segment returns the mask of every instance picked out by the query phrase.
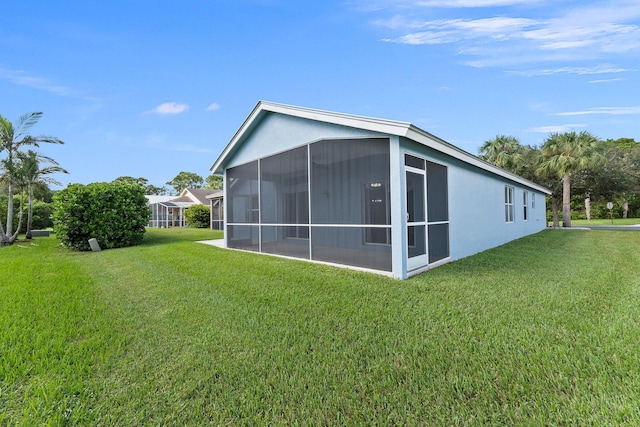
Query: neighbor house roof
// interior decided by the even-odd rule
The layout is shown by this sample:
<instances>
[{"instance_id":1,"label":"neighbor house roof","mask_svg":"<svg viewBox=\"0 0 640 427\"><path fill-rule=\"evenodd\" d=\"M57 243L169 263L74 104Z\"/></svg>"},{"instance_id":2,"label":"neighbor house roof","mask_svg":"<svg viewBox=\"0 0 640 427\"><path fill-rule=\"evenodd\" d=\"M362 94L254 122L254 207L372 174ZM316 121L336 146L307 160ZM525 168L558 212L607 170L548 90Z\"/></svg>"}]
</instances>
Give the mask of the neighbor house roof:
<instances>
[{"instance_id":1,"label":"neighbor house roof","mask_svg":"<svg viewBox=\"0 0 640 427\"><path fill-rule=\"evenodd\" d=\"M154 204L164 202L166 202L172 199L173 199L174 196L159 195L144 195L147 199L149 204Z\"/></svg>"},{"instance_id":2,"label":"neighbor house roof","mask_svg":"<svg viewBox=\"0 0 640 427\"><path fill-rule=\"evenodd\" d=\"M209 196L214 197L219 194L222 195L222 190L216 190L193 188L187 188L182 191L179 196L160 196L150 195L144 196L147 198L150 205L158 203L167 207L186 207L197 204L209 205Z\"/></svg>"},{"instance_id":3,"label":"neighbor house roof","mask_svg":"<svg viewBox=\"0 0 640 427\"><path fill-rule=\"evenodd\" d=\"M510 180L547 194L551 194L551 191L541 186L483 160L407 122L388 120L313 109L263 101L259 101L222 152L211 168L212 173L221 174L227 161L240 147L267 114L276 113L323 122L407 138L448 155L459 160Z\"/></svg>"},{"instance_id":4,"label":"neighbor house roof","mask_svg":"<svg viewBox=\"0 0 640 427\"><path fill-rule=\"evenodd\" d=\"M206 196L207 199L211 199L223 197L224 195L224 191L222 190L215 190L214 192Z\"/></svg>"},{"instance_id":5,"label":"neighbor house roof","mask_svg":"<svg viewBox=\"0 0 640 427\"><path fill-rule=\"evenodd\" d=\"M209 204L208 196L221 190L215 190L199 188L187 188L182 191L180 195L180 199L186 198L191 201L205 205Z\"/></svg>"}]
</instances>

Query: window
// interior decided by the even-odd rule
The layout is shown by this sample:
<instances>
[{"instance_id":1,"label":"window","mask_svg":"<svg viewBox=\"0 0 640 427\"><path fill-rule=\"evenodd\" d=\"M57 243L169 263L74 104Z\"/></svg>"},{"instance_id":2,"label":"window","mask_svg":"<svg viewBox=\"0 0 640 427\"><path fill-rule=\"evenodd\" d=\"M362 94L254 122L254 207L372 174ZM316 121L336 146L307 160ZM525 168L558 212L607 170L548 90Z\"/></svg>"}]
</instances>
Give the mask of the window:
<instances>
[{"instance_id":1,"label":"window","mask_svg":"<svg viewBox=\"0 0 640 427\"><path fill-rule=\"evenodd\" d=\"M389 193L386 184L378 182L373 182L364 185L363 196L364 194L364 224L386 225L390 223ZM372 244L391 244L391 232L390 228L385 227L383 228L365 228L365 243Z\"/></svg>"},{"instance_id":2,"label":"window","mask_svg":"<svg viewBox=\"0 0 640 427\"><path fill-rule=\"evenodd\" d=\"M525 191L523 193L523 217L525 221L528 219L528 210L527 212L528 206L528 193L529 192Z\"/></svg>"},{"instance_id":3,"label":"window","mask_svg":"<svg viewBox=\"0 0 640 427\"><path fill-rule=\"evenodd\" d=\"M535 193L532 193L531 196L531 208L534 209L535 209Z\"/></svg>"},{"instance_id":4,"label":"window","mask_svg":"<svg viewBox=\"0 0 640 427\"><path fill-rule=\"evenodd\" d=\"M429 264L449 257L449 244L448 189L448 174L446 166L427 161L427 210L428 232L428 244Z\"/></svg>"},{"instance_id":5,"label":"window","mask_svg":"<svg viewBox=\"0 0 640 427\"><path fill-rule=\"evenodd\" d=\"M259 246L258 227L250 224L258 224L259 220L258 177L258 162L254 161L249 163L231 168L227 169L227 179L229 183L227 191L228 203L226 203L227 207L227 239L229 247L248 250L259 251Z\"/></svg>"},{"instance_id":6,"label":"window","mask_svg":"<svg viewBox=\"0 0 640 427\"><path fill-rule=\"evenodd\" d=\"M283 193L284 211L284 223L291 224L308 224L309 213L308 204L308 191ZM297 238L308 239L309 235L309 230L308 226L286 226L284 232L284 237L291 238Z\"/></svg>"},{"instance_id":7,"label":"window","mask_svg":"<svg viewBox=\"0 0 640 427\"><path fill-rule=\"evenodd\" d=\"M508 223L514 222L514 212L513 195L514 191L513 187L505 186L505 221Z\"/></svg>"}]
</instances>

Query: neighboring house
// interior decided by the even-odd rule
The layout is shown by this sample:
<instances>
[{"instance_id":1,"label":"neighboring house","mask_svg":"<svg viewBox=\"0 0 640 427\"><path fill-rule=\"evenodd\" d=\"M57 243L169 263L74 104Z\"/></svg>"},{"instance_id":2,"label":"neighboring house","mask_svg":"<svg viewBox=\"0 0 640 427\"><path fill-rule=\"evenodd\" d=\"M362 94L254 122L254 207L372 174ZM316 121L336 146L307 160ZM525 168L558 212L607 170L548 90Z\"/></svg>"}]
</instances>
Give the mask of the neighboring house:
<instances>
[{"instance_id":1,"label":"neighboring house","mask_svg":"<svg viewBox=\"0 0 640 427\"><path fill-rule=\"evenodd\" d=\"M450 261L462 258L544 229L546 225L545 197L551 191L488 163L408 123L364 117L260 101L211 167L212 173L224 175L225 223L225 247L259 252L378 271L402 279Z\"/></svg>"},{"instance_id":2,"label":"neighboring house","mask_svg":"<svg viewBox=\"0 0 640 427\"><path fill-rule=\"evenodd\" d=\"M178 227L185 227L186 225L184 214L185 210L195 204L209 205L209 199L206 197L220 190L214 190L194 188L187 188L182 191L179 196L146 196L149 201L149 206L152 212L152 216L148 226L157 228Z\"/></svg>"},{"instance_id":3,"label":"neighboring house","mask_svg":"<svg viewBox=\"0 0 640 427\"><path fill-rule=\"evenodd\" d=\"M223 197L224 193L223 190L216 190L215 192L205 197L209 200L210 206L210 211L211 229L216 230L224 230L224 208Z\"/></svg>"}]
</instances>

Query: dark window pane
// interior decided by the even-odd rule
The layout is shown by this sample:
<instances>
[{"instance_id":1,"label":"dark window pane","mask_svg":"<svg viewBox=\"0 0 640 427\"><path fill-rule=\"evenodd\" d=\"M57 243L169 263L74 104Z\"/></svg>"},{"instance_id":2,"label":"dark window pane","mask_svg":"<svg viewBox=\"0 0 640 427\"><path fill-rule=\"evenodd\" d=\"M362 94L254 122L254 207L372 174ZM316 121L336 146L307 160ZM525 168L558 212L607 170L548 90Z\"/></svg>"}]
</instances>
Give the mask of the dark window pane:
<instances>
[{"instance_id":1,"label":"dark window pane","mask_svg":"<svg viewBox=\"0 0 640 427\"><path fill-rule=\"evenodd\" d=\"M425 168L425 162L423 159L407 154L405 154L405 165L408 166L424 170Z\"/></svg>"},{"instance_id":2,"label":"dark window pane","mask_svg":"<svg viewBox=\"0 0 640 427\"><path fill-rule=\"evenodd\" d=\"M227 170L227 179L228 183L227 196L229 200L227 204L228 208L228 221L231 223L257 223L259 210L258 199L258 162L255 161L247 164L231 168Z\"/></svg>"},{"instance_id":3,"label":"dark window pane","mask_svg":"<svg viewBox=\"0 0 640 427\"><path fill-rule=\"evenodd\" d=\"M367 228L355 227L312 227L312 259L314 260L361 267L384 271L391 271L391 245L366 245L363 241L363 232L366 233Z\"/></svg>"},{"instance_id":4,"label":"dark window pane","mask_svg":"<svg viewBox=\"0 0 640 427\"><path fill-rule=\"evenodd\" d=\"M384 183L374 182L376 183L369 183L364 185L364 200L365 214L364 223L366 224L383 225L390 225L390 220L389 197L388 186Z\"/></svg>"},{"instance_id":5,"label":"dark window pane","mask_svg":"<svg viewBox=\"0 0 640 427\"><path fill-rule=\"evenodd\" d=\"M449 257L449 237L448 232L449 228L449 224L436 224L428 226L429 256L429 264L445 258Z\"/></svg>"},{"instance_id":6,"label":"dark window pane","mask_svg":"<svg viewBox=\"0 0 640 427\"><path fill-rule=\"evenodd\" d=\"M317 142L310 145L312 170L311 219L314 224L362 224L366 222L365 208L362 202L366 185L388 185L390 173L389 161L389 139L356 139L354 140L326 140Z\"/></svg>"},{"instance_id":7,"label":"dark window pane","mask_svg":"<svg viewBox=\"0 0 640 427\"><path fill-rule=\"evenodd\" d=\"M430 222L448 221L448 193L447 170L446 166L441 165L427 161L427 198L428 220Z\"/></svg>"},{"instance_id":8,"label":"dark window pane","mask_svg":"<svg viewBox=\"0 0 640 427\"><path fill-rule=\"evenodd\" d=\"M408 249L408 257L410 258L426 254L427 247L426 244L426 235L425 231L426 229L424 225L418 226L411 226L407 227Z\"/></svg>"},{"instance_id":9,"label":"dark window pane","mask_svg":"<svg viewBox=\"0 0 640 427\"><path fill-rule=\"evenodd\" d=\"M424 195L424 175L408 171L406 173L407 208L408 218L407 217L408 222L425 222Z\"/></svg>"},{"instance_id":10,"label":"dark window pane","mask_svg":"<svg viewBox=\"0 0 640 427\"><path fill-rule=\"evenodd\" d=\"M293 257L300 258L309 259L309 253L308 226L303 227L262 226L262 252ZM307 238L301 237L306 234Z\"/></svg>"},{"instance_id":11,"label":"dark window pane","mask_svg":"<svg viewBox=\"0 0 640 427\"><path fill-rule=\"evenodd\" d=\"M265 158L260 161L261 191L262 223L293 224L308 224L308 176L307 145Z\"/></svg>"},{"instance_id":12,"label":"dark window pane","mask_svg":"<svg viewBox=\"0 0 640 427\"><path fill-rule=\"evenodd\" d=\"M227 239L228 247L238 249L254 251L259 251L259 226L237 225L227 225Z\"/></svg>"}]
</instances>

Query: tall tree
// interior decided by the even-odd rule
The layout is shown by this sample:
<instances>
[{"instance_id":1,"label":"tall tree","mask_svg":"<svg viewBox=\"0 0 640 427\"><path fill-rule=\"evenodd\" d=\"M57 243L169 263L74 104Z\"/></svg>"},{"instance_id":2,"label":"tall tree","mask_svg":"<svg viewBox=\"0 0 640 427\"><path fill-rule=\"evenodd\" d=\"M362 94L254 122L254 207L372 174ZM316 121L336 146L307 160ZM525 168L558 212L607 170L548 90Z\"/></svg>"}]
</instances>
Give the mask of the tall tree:
<instances>
[{"instance_id":1,"label":"tall tree","mask_svg":"<svg viewBox=\"0 0 640 427\"><path fill-rule=\"evenodd\" d=\"M539 167L539 173L545 176L555 176L562 179L562 209L563 227L571 227L571 208L570 204L571 194L571 176L597 163L601 160L602 143L599 139L587 132L578 132L552 133L541 147L542 157Z\"/></svg>"},{"instance_id":2,"label":"tall tree","mask_svg":"<svg viewBox=\"0 0 640 427\"><path fill-rule=\"evenodd\" d=\"M0 154L4 153L5 157L2 161L2 166L7 184L7 193L8 197L6 231L0 223L0 246L12 244L16 239L18 235L20 227L13 231L13 198L14 186L18 183L17 160L17 154L22 147L29 146L38 147L41 143L62 144L64 142L57 138L49 136L31 136L28 132L42 117L43 112L35 112L25 114L19 118L15 125L0 115Z\"/></svg>"},{"instance_id":3,"label":"tall tree","mask_svg":"<svg viewBox=\"0 0 640 427\"><path fill-rule=\"evenodd\" d=\"M640 191L640 144L629 138L621 138L616 140L607 140L604 144L604 157L601 163L581 172L578 178L578 188L581 188L594 199L600 202L620 200L623 208L623 215L625 219L628 212L628 198Z\"/></svg>"},{"instance_id":4,"label":"tall tree","mask_svg":"<svg viewBox=\"0 0 640 427\"><path fill-rule=\"evenodd\" d=\"M223 188L223 180L222 176L210 174L206 177L205 182L205 188L213 190L222 190Z\"/></svg>"},{"instance_id":5,"label":"tall tree","mask_svg":"<svg viewBox=\"0 0 640 427\"><path fill-rule=\"evenodd\" d=\"M174 188L175 193L178 194L186 188L202 188L204 183L204 179L199 175L192 172L188 172L182 171L170 181L166 182L166 184Z\"/></svg>"},{"instance_id":6,"label":"tall tree","mask_svg":"<svg viewBox=\"0 0 640 427\"><path fill-rule=\"evenodd\" d=\"M515 173L520 169L524 160L524 148L516 137L504 135L498 135L493 139L485 141L479 150L479 157L497 166Z\"/></svg>"},{"instance_id":7,"label":"tall tree","mask_svg":"<svg viewBox=\"0 0 640 427\"><path fill-rule=\"evenodd\" d=\"M166 194L167 190L165 187L158 187L154 185L149 183L147 179L142 177L136 178L129 176L119 176L111 182L118 182L122 183L135 184L140 186L144 188L144 195L162 195Z\"/></svg>"},{"instance_id":8,"label":"tall tree","mask_svg":"<svg viewBox=\"0 0 640 427\"><path fill-rule=\"evenodd\" d=\"M26 229L26 238L31 239L31 232L33 215L34 188L38 183L60 185L60 183L48 175L56 173L69 173L64 168L60 167L56 161L49 157L42 155L31 150L25 152L17 152L19 166L17 172L17 179L21 182L23 190L27 190L28 200L27 220ZM41 167L41 163L48 163L49 166Z\"/></svg>"}]
</instances>

